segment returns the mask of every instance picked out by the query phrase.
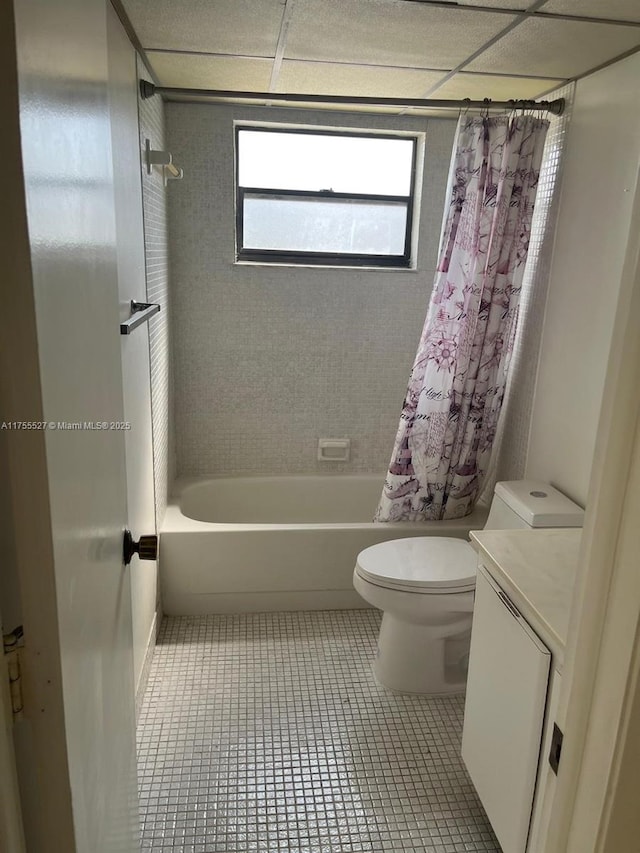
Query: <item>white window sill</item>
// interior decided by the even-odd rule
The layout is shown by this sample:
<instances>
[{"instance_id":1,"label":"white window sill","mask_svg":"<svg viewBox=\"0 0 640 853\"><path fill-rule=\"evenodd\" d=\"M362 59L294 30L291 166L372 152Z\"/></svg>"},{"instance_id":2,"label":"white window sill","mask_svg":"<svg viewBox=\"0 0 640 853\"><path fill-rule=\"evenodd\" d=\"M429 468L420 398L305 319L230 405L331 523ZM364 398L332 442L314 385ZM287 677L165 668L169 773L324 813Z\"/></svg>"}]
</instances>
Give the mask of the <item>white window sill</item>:
<instances>
[{"instance_id":1,"label":"white window sill","mask_svg":"<svg viewBox=\"0 0 640 853\"><path fill-rule=\"evenodd\" d=\"M324 270L363 271L381 273L416 273L420 271L417 267L392 267L370 266L331 265L292 263L275 262L253 261L237 260L232 262L231 266L246 267L281 268L314 270Z\"/></svg>"}]
</instances>

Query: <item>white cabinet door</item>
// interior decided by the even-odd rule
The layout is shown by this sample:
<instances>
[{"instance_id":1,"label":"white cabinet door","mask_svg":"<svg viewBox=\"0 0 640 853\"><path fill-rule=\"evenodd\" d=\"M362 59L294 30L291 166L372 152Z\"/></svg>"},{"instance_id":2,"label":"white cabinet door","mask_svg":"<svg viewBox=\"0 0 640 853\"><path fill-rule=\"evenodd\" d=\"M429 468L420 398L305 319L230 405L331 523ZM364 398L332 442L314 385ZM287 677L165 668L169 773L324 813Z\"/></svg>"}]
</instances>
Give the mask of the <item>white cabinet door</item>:
<instances>
[{"instance_id":1,"label":"white cabinet door","mask_svg":"<svg viewBox=\"0 0 640 853\"><path fill-rule=\"evenodd\" d=\"M462 756L504 853L525 853L534 793L551 657L549 652L506 596L480 566L477 581L462 746Z\"/></svg>"}]
</instances>

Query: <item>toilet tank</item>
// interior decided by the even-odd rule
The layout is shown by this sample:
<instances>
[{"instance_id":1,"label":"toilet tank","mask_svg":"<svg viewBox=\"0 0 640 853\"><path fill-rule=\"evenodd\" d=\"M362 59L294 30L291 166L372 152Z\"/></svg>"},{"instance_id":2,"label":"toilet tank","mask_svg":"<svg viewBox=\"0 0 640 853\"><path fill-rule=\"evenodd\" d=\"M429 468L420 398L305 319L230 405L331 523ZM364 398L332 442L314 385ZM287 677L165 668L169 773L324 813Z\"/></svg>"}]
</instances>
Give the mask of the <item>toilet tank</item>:
<instances>
[{"instance_id":1,"label":"toilet tank","mask_svg":"<svg viewBox=\"0 0 640 853\"><path fill-rule=\"evenodd\" d=\"M485 529L514 529L568 527L582 527L584 514L584 510L549 484L527 480L521 481L507 481L497 483Z\"/></svg>"}]
</instances>

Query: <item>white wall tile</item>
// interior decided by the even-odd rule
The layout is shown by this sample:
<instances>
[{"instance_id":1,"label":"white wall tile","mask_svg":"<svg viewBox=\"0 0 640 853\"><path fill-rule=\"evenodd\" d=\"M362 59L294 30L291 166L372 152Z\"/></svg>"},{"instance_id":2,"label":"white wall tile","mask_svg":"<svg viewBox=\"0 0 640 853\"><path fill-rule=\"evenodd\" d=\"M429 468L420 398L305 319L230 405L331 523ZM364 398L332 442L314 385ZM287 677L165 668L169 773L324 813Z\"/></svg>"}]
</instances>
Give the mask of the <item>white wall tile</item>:
<instances>
[{"instance_id":1,"label":"white wall tile","mask_svg":"<svg viewBox=\"0 0 640 853\"><path fill-rule=\"evenodd\" d=\"M167 190L164 186L160 168L155 168L149 176L142 156L142 177L147 293L147 301L161 304L161 311L149 321L149 333L155 493L157 525L160 525L166 509L168 492L173 476L175 461L173 446L173 423L171 397L170 343L170 309L167 216ZM139 99L139 114L141 147L144 152L145 139L150 139L152 148L165 150L164 107L161 98L154 97L147 100ZM138 76L148 78L148 72L138 60Z\"/></svg>"},{"instance_id":2,"label":"white wall tile","mask_svg":"<svg viewBox=\"0 0 640 853\"><path fill-rule=\"evenodd\" d=\"M178 474L183 475L384 471L389 459L409 375L426 312L434 275L455 120L405 119L284 109L267 111L248 107L168 103L166 107L168 145L185 172L184 180L169 188L169 213L173 324L175 352L175 407ZM417 271L379 271L239 265L234 263L234 212L233 119L426 131L426 155ZM317 463L316 446L318 437L351 437L352 457L349 463Z\"/></svg>"}]
</instances>

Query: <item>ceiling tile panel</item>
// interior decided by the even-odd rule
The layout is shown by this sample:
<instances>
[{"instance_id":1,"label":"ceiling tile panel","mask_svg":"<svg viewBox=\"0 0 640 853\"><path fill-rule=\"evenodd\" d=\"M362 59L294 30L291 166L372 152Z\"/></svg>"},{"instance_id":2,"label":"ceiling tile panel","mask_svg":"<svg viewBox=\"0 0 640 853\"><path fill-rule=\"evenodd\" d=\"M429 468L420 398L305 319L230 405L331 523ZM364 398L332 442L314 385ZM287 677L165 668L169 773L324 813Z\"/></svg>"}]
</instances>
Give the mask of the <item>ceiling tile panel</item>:
<instances>
[{"instance_id":1,"label":"ceiling tile panel","mask_svg":"<svg viewBox=\"0 0 640 853\"><path fill-rule=\"evenodd\" d=\"M173 0L123 0L123 4L143 47L263 56L274 56L282 18L283 4L277 0L188 0L178 3Z\"/></svg>"},{"instance_id":2,"label":"ceiling tile panel","mask_svg":"<svg viewBox=\"0 0 640 853\"><path fill-rule=\"evenodd\" d=\"M576 21L556 20L531 17L520 24L469 64L465 70L562 78L569 78L583 74L633 48L640 45L640 28Z\"/></svg>"},{"instance_id":3,"label":"ceiling tile panel","mask_svg":"<svg viewBox=\"0 0 640 853\"><path fill-rule=\"evenodd\" d=\"M508 15L452 8L431 7L426 4L396 0L297 0L290 26L285 56L290 59L308 59L359 64L409 66L427 69L452 69L516 18Z\"/></svg>"},{"instance_id":4,"label":"ceiling tile panel","mask_svg":"<svg viewBox=\"0 0 640 853\"><path fill-rule=\"evenodd\" d=\"M432 93L431 97L440 99L460 99L469 98L473 100L481 100L488 97L493 101L515 99L533 99L544 93L563 84L563 80L501 76L459 72Z\"/></svg>"},{"instance_id":5,"label":"ceiling tile panel","mask_svg":"<svg viewBox=\"0 0 640 853\"><path fill-rule=\"evenodd\" d=\"M565 14L586 17L593 17L614 20L622 20L640 22L640 2L636 0L549 0L540 11L558 14Z\"/></svg>"},{"instance_id":6,"label":"ceiling tile panel","mask_svg":"<svg viewBox=\"0 0 640 853\"><path fill-rule=\"evenodd\" d=\"M152 52L148 57L161 85L181 87L263 92L268 91L272 61L267 59L245 59L233 57L215 57L191 54Z\"/></svg>"},{"instance_id":7,"label":"ceiling tile panel","mask_svg":"<svg viewBox=\"0 0 640 853\"><path fill-rule=\"evenodd\" d=\"M283 64L278 82L277 92L372 96L419 98L427 90L438 83L444 77L444 72L433 72L410 69L387 68L286 60Z\"/></svg>"}]
</instances>

